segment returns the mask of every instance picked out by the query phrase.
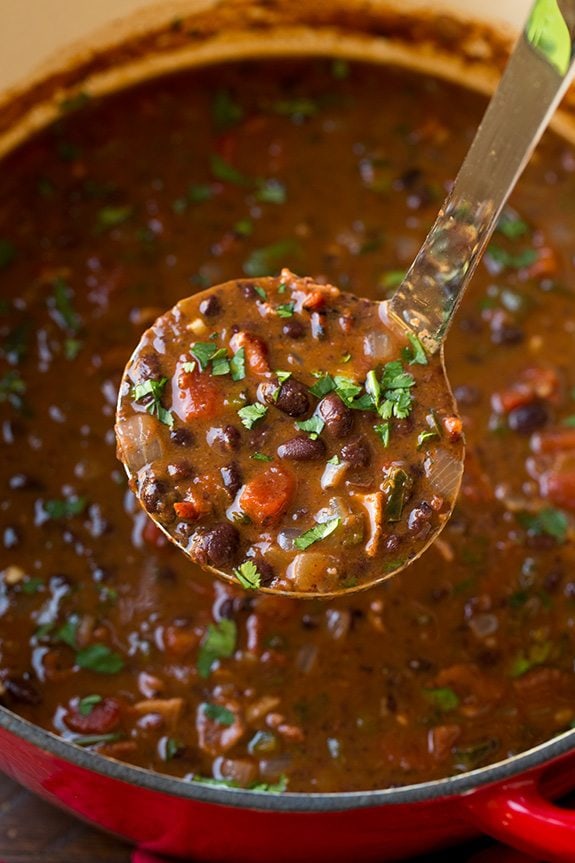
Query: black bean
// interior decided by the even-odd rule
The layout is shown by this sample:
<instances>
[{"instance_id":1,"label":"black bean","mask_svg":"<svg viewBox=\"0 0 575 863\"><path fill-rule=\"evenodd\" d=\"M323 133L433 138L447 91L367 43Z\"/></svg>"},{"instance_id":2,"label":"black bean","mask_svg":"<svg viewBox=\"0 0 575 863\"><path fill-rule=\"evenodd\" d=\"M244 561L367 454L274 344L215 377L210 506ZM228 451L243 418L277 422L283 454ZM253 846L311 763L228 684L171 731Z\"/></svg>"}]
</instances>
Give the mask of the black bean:
<instances>
[{"instance_id":1,"label":"black bean","mask_svg":"<svg viewBox=\"0 0 575 863\"><path fill-rule=\"evenodd\" d=\"M336 438L342 438L348 435L352 428L354 420L353 411L347 407L336 393L330 393L322 399L318 406L318 412L325 425L328 432Z\"/></svg>"},{"instance_id":2,"label":"black bean","mask_svg":"<svg viewBox=\"0 0 575 863\"><path fill-rule=\"evenodd\" d=\"M152 476L144 479L139 489L139 495L145 508L150 514L154 515L161 521L167 523L175 518L173 507L175 496L166 483Z\"/></svg>"},{"instance_id":3,"label":"black bean","mask_svg":"<svg viewBox=\"0 0 575 863\"><path fill-rule=\"evenodd\" d=\"M249 282L241 282L237 284L242 295L245 299L250 300L255 299L258 295L253 284Z\"/></svg>"},{"instance_id":4,"label":"black bean","mask_svg":"<svg viewBox=\"0 0 575 863\"><path fill-rule=\"evenodd\" d=\"M288 320L283 324L282 330L282 334L291 339L296 340L304 338L306 334L306 329L303 323L297 319L294 319Z\"/></svg>"},{"instance_id":5,"label":"black bean","mask_svg":"<svg viewBox=\"0 0 575 863\"><path fill-rule=\"evenodd\" d=\"M20 704L37 705L42 701L42 697L36 688L33 683L21 677L10 677L2 681L4 689L13 701Z\"/></svg>"},{"instance_id":6,"label":"black bean","mask_svg":"<svg viewBox=\"0 0 575 863\"><path fill-rule=\"evenodd\" d=\"M275 577L275 572L272 566L259 554L254 559L254 563L261 577L260 584L265 587L271 584Z\"/></svg>"},{"instance_id":7,"label":"black bean","mask_svg":"<svg viewBox=\"0 0 575 863\"><path fill-rule=\"evenodd\" d=\"M419 506L414 508L410 513L408 519L408 530L418 539L424 539L429 533L431 529L430 520L433 515L433 510L424 500Z\"/></svg>"},{"instance_id":8,"label":"black bean","mask_svg":"<svg viewBox=\"0 0 575 863\"><path fill-rule=\"evenodd\" d=\"M385 541L385 551L389 553L394 553L398 551L401 544L401 539L398 535L394 534L390 534Z\"/></svg>"},{"instance_id":9,"label":"black bean","mask_svg":"<svg viewBox=\"0 0 575 863\"><path fill-rule=\"evenodd\" d=\"M221 567L233 562L239 546L239 533L234 526L226 522L215 524L211 529L198 529L194 533L189 551L194 560L203 565L207 564L217 567Z\"/></svg>"},{"instance_id":10,"label":"black bean","mask_svg":"<svg viewBox=\"0 0 575 863\"><path fill-rule=\"evenodd\" d=\"M510 411L508 415L508 424L510 429L522 435L529 435L546 424L549 418L549 414L546 405L541 401L534 401L528 404L520 406Z\"/></svg>"},{"instance_id":11,"label":"black bean","mask_svg":"<svg viewBox=\"0 0 575 863\"><path fill-rule=\"evenodd\" d=\"M341 448L341 458L355 468L364 467L369 465L371 461L371 449L365 438L361 436L356 436Z\"/></svg>"},{"instance_id":12,"label":"black bean","mask_svg":"<svg viewBox=\"0 0 575 863\"><path fill-rule=\"evenodd\" d=\"M230 424L223 427L212 428L208 434L208 441L210 445L217 443L222 450L227 452L239 450L241 442L241 432L234 426Z\"/></svg>"},{"instance_id":13,"label":"black bean","mask_svg":"<svg viewBox=\"0 0 575 863\"><path fill-rule=\"evenodd\" d=\"M9 484L10 489L15 490L37 490L41 488L40 482L27 474L19 473L10 477Z\"/></svg>"},{"instance_id":14,"label":"black bean","mask_svg":"<svg viewBox=\"0 0 575 863\"><path fill-rule=\"evenodd\" d=\"M232 498L233 499L243 484L242 474L239 466L236 461L231 463L221 468L220 471L224 486Z\"/></svg>"},{"instance_id":15,"label":"black bean","mask_svg":"<svg viewBox=\"0 0 575 863\"><path fill-rule=\"evenodd\" d=\"M194 443L194 437L191 431L187 428L181 427L182 428L173 429L170 433L170 441L177 445L184 447L191 447Z\"/></svg>"},{"instance_id":16,"label":"black bean","mask_svg":"<svg viewBox=\"0 0 575 863\"><path fill-rule=\"evenodd\" d=\"M195 471L191 463L186 459L181 459L168 465L166 470L169 476L176 481L179 480L190 479L195 475Z\"/></svg>"},{"instance_id":17,"label":"black bean","mask_svg":"<svg viewBox=\"0 0 575 863\"><path fill-rule=\"evenodd\" d=\"M310 461L324 457L326 448L324 443L320 438L312 439L304 434L294 437L279 446L276 452L280 458L296 461Z\"/></svg>"},{"instance_id":18,"label":"black bean","mask_svg":"<svg viewBox=\"0 0 575 863\"><path fill-rule=\"evenodd\" d=\"M310 397L306 386L295 378L291 377L282 384L271 382L263 383L259 385L257 393L258 400L263 403L274 407L291 417L301 417L310 410Z\"/></svg>"},{"instance_id":19,"label":"black bean","mask_svg":"<svg viewBox=\"0 0 575 863\"><path fill-rule=\"evenodd\" d=\"M220 314L222 309L220 301L216 294L210 294L206 299L202 300L199 306L199 310L201 314L207 317L214 317Z\"/></svg>"},{"instance_id":20,"label":"black bean","mask_svg":"<svg viewBox=\"0 0 575 863\"><path fill-rule=\"evenodd\" d=\"M158 354L152 351L147 352L142 352L139 356L132 373L135 383L139 383L151 379L158 380L163 377L163 372L160 358Z\"/></svg>"}]
</instances>

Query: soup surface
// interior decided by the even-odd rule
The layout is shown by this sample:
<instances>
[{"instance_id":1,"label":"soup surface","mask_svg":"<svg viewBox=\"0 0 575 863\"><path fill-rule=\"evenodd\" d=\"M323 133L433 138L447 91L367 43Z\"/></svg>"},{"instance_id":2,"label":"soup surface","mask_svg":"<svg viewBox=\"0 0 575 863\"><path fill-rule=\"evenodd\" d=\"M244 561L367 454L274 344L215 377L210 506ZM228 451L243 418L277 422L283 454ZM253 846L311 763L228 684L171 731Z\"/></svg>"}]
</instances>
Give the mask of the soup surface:
<instances>
[{"instance_id":1,"label":"soup surface","mask_svg":"<svg viewBox=\"0 0 575 863\"><path fill-rule=\"evenodd\" d=\"M155 82L97 104L80 98L63 106L60 121L4 161L0 174L1 414L0 698L9 709L85 747L169 774L274 790L317 791L368 789L416 782L464 771L506 757L568 729L575 718L573 543L570 511L575 510L575 307L572 286L575 216L575 153L550 135L537 154L491 244L448 340L446 360L464 422L469 456L458 507L441 537L420 561L381 587L340 600L296 600L254 594L205 575L170 544L136 503L115 456L114 411L120 376L133 346L158 314L195 290L237 277L276 274L283 265L367 297L382 299L392 290L413 257L464 154L484 106L483 98L406 71L305 59L214 67Z\"/></svg>"}]
</instances>

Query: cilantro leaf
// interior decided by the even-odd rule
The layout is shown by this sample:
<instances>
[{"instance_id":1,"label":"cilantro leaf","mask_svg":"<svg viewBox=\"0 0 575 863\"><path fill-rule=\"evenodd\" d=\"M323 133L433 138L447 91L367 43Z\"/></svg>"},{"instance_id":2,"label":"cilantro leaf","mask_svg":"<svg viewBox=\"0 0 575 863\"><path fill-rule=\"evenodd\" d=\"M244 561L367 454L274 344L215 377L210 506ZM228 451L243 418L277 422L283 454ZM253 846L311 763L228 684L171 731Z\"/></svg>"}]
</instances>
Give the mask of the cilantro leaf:
<instances>
[{"instance_id":1,"label":"cilantro leaf","mask_svg":"<svg viewBox=\"0 0 575 863\"><path fill-rule=\"evenodd\" d=\"M215 624L210 624L201 643L197 661L197 667L200 677L207 678L211 671L213 665L218 659L231 657L235 651L237 635L237 627L234 621L225 618Z\"/></svg>"},{"instance_id":2,"label":"cilantro leaf","mask_svg":"<svg viewBox=\"0 0 575 863\"><path fill-rule=\"evenodd\" d=\"M71 498L57 499L44 501L43 506L43 510L49 518L54 519L66 518L82 514L86 507L88 501L83 497L69 497Z\"/></svg>"},{"instance_id":3,"label":"cilantro leaf","mask_svg":"<svg viewBox=\"0 0 575 863\"><path fill-rule=\"evenodd\" d=\"M294 541L294 546L300 550L304 550L316 542L324 539L336 530L340 523L340 518L336 517L325 522L317 524L297 537Z\"/></svg>"},{"instance_id":4,"label":"cilantro leaf","mask_svg":"<svg viewBox=\"0 0 575 863\"><path fill-rule=\"evenodd\" d=\"M386 447L389 445L391 428L389 422L385 422L385 423L374 425L374 430L380 439L384 447Z\"/></svg>"},{"instance_id":5,"label":"cilantro leaf","mask_svg":"<svg viewBox=\"0 0 575 863\"><path fill-rule=\"evenodd\" d=\"M148 396L152 397L146 409L149 414L157 416L159 420L170 428L174 426L174 420L171 412L162 406L161 401L162 394L168 379L165 377L158 380L149 379L133 387L132 393L132 397L136 402Z\"/></svg>"},{"instance_id":6,"label":"cilantro leaf","mask_svg":"<svg viewBox=\"0 0 575 863\"><path fill-rule=\"evenodd\" d=\"M256 194L256 200L260 203L284 204L286 200L286 190L284 184L275 179L269 179L258 182L258 188Z\"/></svg>"},{"instance_id":7,"label":"cilantro leaf","mask_svg":"<svg viewBox=\"0 0 575 863\"><path fill-rule=\"evenodd\" d=\"M222 705L211 703L202 703L201 708L205 716L214 721L218 724L227 727L231 726L235 721L235 714L229 709Z\"/></svg>"},{"instance_id":8,"label":"cilantro leaf","mask_svg":"<svg viewBox=\"0 0 575 863\"><path fill-rule=\"evenodd\" d=\"M103 699L101 695L93 694L81 698L78 703L78 710L81 716L89 716L97 704L101 703Z\"/></svg>"},{"instance_id":9,"label":"cilantro leaf","mask_svg":"<svg viewBox=\"0 0 575 863\"><path fill-rule=\"evenodd\" d=\"M261 575L258 571L256 565L251 561L244 561L240 566L233 570L233 573L243 588L248 589L256 589L260 587L261 581Z\"/></svg>"},{"instance_id":10,"label":"cilantro leaf","mask_svg":"<svg viewBox=\"0 0 575 863\"><path fill-rule=\"evenodd\" d=\"M95 643L79 650L76 656L76 663L80 668L90 670L102 674L115 674L122 670L124 666L124 661L120 655L105 645L100 643Z\"/></svg>"},{"instance_id":11,"label":"cilantro leaf","mask_svg":"<svg viewBox=\"0 0 575 863\"><path fill-rule=\"evenodd\" d=\"M456 693L449 687L441 687L437 688L429 688L425 690L425 694L429 701L442 712L448 712L457 708L460 704L460 700Z\"/></svg>"},{"instance_id":12,"label":"cilantro leaf","mask_svg":"<svg viewBox=\"0 0 575 863\"><path fill-rule=\"evenodd\" d=\"M277 315L281 318L288 318L293 316L295 307L295 303L291 302L283 304L276 306L276 311Z\"/></svg>"},{"instance_id":13,"label":"cilantro leaf","mask_svg":"<svg viewBox=\"0 0 575 863\"><path fill-rule=\"evenodd\" d=\"M257 421L261 420L266 414L268 410L267 407L258 403L252 403L254 404L247 405L237 411L238 414L245 428L251 429Z\"/></svg>"},{"instance_id":14,"label":"cilantro leaf","mask_svg":"<svg viewBox=\"0 0 575 863\"><path fill-rule=\"evenodd\" d=\"M230 368L232 380L235 381L243 380L246 376L245 363L245 350L243 347L236 351L230 361Z\"/></svg>"},{"instance_id":15,"label":"cilantro leaf","mask_svg":"<svg viewBox=\"0 0 575 863\"><path fill-rule=\"evenodd\" d=\"M407 336L410 343L409 347L404 348L403 353L404 359L411 365L419 364L422 365L428 365L428 360L425 350L422 344L415 334L411 333Z\"/></svg>"},{"instance_id":16,"label":"cilantro leaf","mask_svg":"<svg viewBox=\"0 0 575 863\"><path fill-rule=\"evenodd\" d=\"M517 517L521 525L526 529L537 535L546 534L556 539L559 543L563 543L566 539L569 524L567 516L560 510L550 507L546 507L535 514L527 513L519 513Z\"/></svg>"},{"instance_id":17,"label":"cilantro leaf","mask_svg":"<svg viewBox=\"0 0 575 863\"><path fill-rule=\"evenodd\" d=\"M261 452L254 452L250 457L250 459L264 462L268 462L273 461L272 457Z\"/></svg>"},{"instance_id":18,"label":"cilantro leaf","mask_svg":"<svg viewBox=\"0 0 575 863\"><path fill-rule=\"evenodd\" d=\"M275 370L275 374L279 383L282 384L289 379L292 375L292 373L290 372L279 370Z\"/></svg>"},{"instance_id":19,"label":"cilantro leaf","mask_svg":"<svg viewBox=\"0 0 575 863\"><path fill-rule=\"evenodd\" d=\"M381 386L375 370L371 370L367 373L365 387L366 391L370 396L376 409L379 406L381 393Z\"/></svg>"},{"instance_id":20,"label":"cilantro leaf","mask_svg":"<svg viewBox=\"0 0 575 863\"><path fill-rule=\"evenodd\" d=\"M325 374L318 379L315 384L308 389L315 397L321 398L335 389L336 385L333 379L329 374Z\"/></svg>"},{"instance_id":21,"label":"cilantro leaf","mask_svg":"<svg viewBox=\"0 0 575 863\"><path fill-rule=\"evenodd\" d=\"M214 342L196 342L191 349L191 353L198 363L201 371L204 371L213 357L217 354L218 350Z\"/></svg>"},{"instance_id":22,"label":"cilantro leaf","mask_svg":"<svg viewBox=\"0 0 575 863\"><path fill-rule=\"evenodd\" d=\"M243 267L244 272L249 276L256 277L272 275L286 263L286 258L292 260L300 254L301 248L297 240L291 238L287 238L266 246L254 249L244 262Z\"/></svg>"},{"instance_id":23,"label":"cilantro leaf","mask_svg":"<svg viewBox=\"0 0 575 863\"><path fill-rule=\"evenodd\" d=\"M496 227L497 231L509 239L516 239L525 236L529 233L529 225L511 211L507 210L500 217Z\"/></svg>"},{"instance_id":24,"label":"cilantro leaf","mask_svg":"<svg viewBox=\"0 0 575 863\"><path fill-rule=\"evenodd\" d=\"M314 439L321 433L325 425L324 420L318 416L313 416L307 420L301 421L296 421L295 425L298 429L307 433Z\"/></svg>"},{"instance_id":25,"label":"cilantro leaf","mask_svg":"<svg viewBox=\"0 0 575 863\"><path fill-rule=\"evenodd\" d=\"M495 244L491 243L488 248L487 254L490 259L504 268L519 269L532 265L538 258L538 253L535 249L529 248L525 249L518 253L511 253Z\"/></svg>"},{"instance_id":26,"label":"cilantro leaf","mask_svg":"<svg viewBox=\"0 0 575 863\"><path fill-rule=\"evenodd\" d=\"M225 182L240 186L248 186L252 183L251 179L238 170L217 153L213 153L210 159L211 172L215 178Z\"/></svg>"}]
</instances>

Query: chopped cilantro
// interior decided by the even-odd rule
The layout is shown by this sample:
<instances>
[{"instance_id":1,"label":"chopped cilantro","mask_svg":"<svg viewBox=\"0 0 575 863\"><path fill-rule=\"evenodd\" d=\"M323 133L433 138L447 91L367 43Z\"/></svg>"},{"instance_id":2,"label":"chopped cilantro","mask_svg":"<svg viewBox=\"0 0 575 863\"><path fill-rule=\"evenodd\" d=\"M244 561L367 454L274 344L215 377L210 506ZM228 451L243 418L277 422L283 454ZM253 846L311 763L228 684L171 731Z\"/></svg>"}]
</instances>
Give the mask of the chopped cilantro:
<instances>
[{"instance_id":1,"label":"chopped cilantro","mask_svg":"<svg viewBox=\"0 0 575 863\"><path fill-rule=\"evenodd\" d=\"M460 704L460 700L456 693L449 687L442 687L438 688L431 688L425 689L425 694L429 701L442 712L448 712L457 708Z\"/></svg>"},{"instance_id":2,"label":"chopped cilantro","mask_svg":"<svg viewBox=\"0 0 575 863\"><path fill-rule=\"evenodd\" d=\"M133 215L133 206L125 205L127 206L108 206L99 210L97 216L97 226L100 231L104 231L118 226L126 222Z\"/></svg>"},{"instance_id":3,"label":"chopped cilantro","mask_svg":"<svg viewBox=\"0 0 575 863\"><path fill-rule=\"evenodd\" d=\"M251 185L251 180L245 175L238 170L217 153L211 155L210 164L212 173L215 178L225 182L240 186L246 186Z\"/></svg>"},{"instance_id":4,"label":"chopped cilantro","mask_svg":"<svg viewBox=\"0 0 575 863\"><path fill-rule=\"evenodd\" d=\"M182 744L177 740L171 737L164 738L163 753L163 757L166 762L171 760L177 756L182 749Z\"/></svg>"},{"instance_id":5,"label":"chopped cilantro","mask_svg":"<svg viewBox=\"0 0 575 863\"><path fill-rule=\"evenodd\" d=\"M528 649L526 653L519 654L513 661L509 670L510 676L515 678L520 677L532 668L544 664L549 658L552 648L552 643L549 641L543 641L532 644Z\"/></svg>"},{"instance_id":6,"label":"chopped cilantro","mask_svg":"<svg viewBox=\"0 0 575 863\"><path fill-rule=\"evenodd\" d=\"M258 182L258 187L256 193L256 200L261 203L283 204L286 200L286 190L284 184L275 179L269 179Z\"/></svg>"},{"instance_id":7,"label":"chopped cilantro","mask_svg":"<svg viewBox=\"0 0 575 863\"><path fill-rule=\"evenodd\" d=\"M103 699L101 695L93 694L81 698L78 703L78 710L81 716L89 716L97 704L101 703Z\"/></svg>"},{"instance_id":8,"label":"chopped cilantro","mask_svg":"<svg viewBox=\"0 0 575 863\"><path fill-rule=\"evenodd\" d=\"M175 200L172 204L172 210L179 215L185 212L190 204L196 204L204 202L214 197L214 191L211 185L207 184L191 184L183 196Z\"/></svg>"},{"instance_id":9,"label":"chopped cilantro","mask_svg":"<svg viewBox=\"0 0 575 863\"><path fill-rule=\"evenodd\" d=\"M308 389L315 397L321 398L335 389L336 385L333 379L329 374L325 374L317 380L315 384Z\"/></svg>"},{"instance_id":10,"label":"chopped cilantro","mask_svg":"<svg viewBox=\"0 0 575 863\"><path fill-rule=\"evenodd\" d=\"M350 361L352 357L351 353L345 353L341 358L341 362L345 364L346 364Z\"/></svg>"},{"instance_id":11,"label":"chopped cilantro","mask_svg":"<svg viewBox=\"0 0 575 863\"><path fill-rule=\"evenodd\" d=\"M282 384L288 380L293 374L290 372L279 370L275 370L275 374L279 383Z\"/></svg>"},{"instance_id":12,"label":"chopped cilantro","mask_svg":"<svg viewBox=\"0 0 575 863\"><path fill-rule=\"evenodd\" d=\"M549 507L540 510L537 514L525 513L519 513L517 517L521 525L527 530L537 535L546 534L555 538L559 543L563 543L567 539L568 524L568 519L564 512L554 508Z\"/></svg>"},{"instance_id":13,"label":"chopped cilantro","mask_svg":"<svg viewBox=\"0 0 575 863\"><path fill-rule=\"evenodd\" d=\"M152 397L146 409L149 414L154 415L164 424L171 428L174 426L174 420L171 412L162 406L161 401L162 394L168 379L164 378L157 380L149 379L133 387L132 393L132 397L136 402L148 396Z\"/></svg>"},{"instance_id":14,"label":"chopped cilantro","mask_svg":"<svg viewBox=\"0 0 575 863\"><path fill-rule=\"evenodd\" d=\"M250 459L264 462L268 462L273 461L272 457L261 452L254 452L250 457Z\"/></svg>"},{"instance_id":15,"label":"chopped cilantro","mask_svg":"<svg viewBox=\"0 0 575 863\"><path fill-rule=\"evenodd\" d=\"M6 268L16 259L16 251L13 245L7 240L3 238L0 238L0 271Z\"/></svg>"},{"instance_id":16,"label":"chopped cilantro","mask_svg":"<svg viewBox=\"0 0 575 863\"><path fill-rule=\"evenodd\" d=\"M327 461L327 465L328 464L336 466L340 464L340 459L339 457L336 453L332 458Z\"/></svg>"},{"instance_id":17,"label":"chopped cilantro","mask_svg":"<svg viewBox=\"0 0 575 863\"><path fill-rule=\"evenodd\" d=\"M228 90L221 89L216 92L212 105L212 116L215 126L218 131L226 130L243 119L244 113L243 109L233 98Z\"/></svg>"},{"instance_id":18,"label":"chopped cilantro","mask_svg":"<svg viewBox=\"0 0 575 863\"><path fill-rule=\"evenodd\" d=\"M317 524L297 537L294 541L294 546L303 551L316 542L324 539L336 530L340 523L340 518L336 517L325 522Z\"/></svg>"},{"instance_id":19,"label":"chopped cilantro","mask_svg":"<svg viewBox=\"0 0 575 863\"><path fill-rule=\"evenodd\" d=\"M310 117L315 115L318 111L318 107L317 103L310 99L305 97L294 97L292 98L284 98L273 103L273 109L275 113L293 118Z\"/></svg>"},{"instance_id":20,"label":"chopped cilantro","mask_svg":"<svg viewBox=\"0 0 575 863\"><path fill-rule=\"evenodd\" d=\"M124 662L121 656L103 644L97 643L88 646L79 650L76 656L76 663L81 668L103 674L115 674L122 670L124 666Z\"/></svg>"},{"instance_id":21,"label":"chopped cilantro","mask_svg":"<svg viewBox=\"0 0 575 863\"><path fill-rule=\"evenodd\" d=\"M73 338L67 338L64 343L64 355L67 360L72 361L77 357L79 353L82 348L83 344L80 340Z\"/></svg>"},{"instance_id":22,"label":"chopped cilantro","mask_svg":"<svg viewBox=\"0 0 575 863\"><path fill-rule=\"evenodd\" d=\"M21 409L23 405L23 401L22 396L26 390L26 386L19 373L15 370L10 370L0 378L0 403L7 402L17 409Z\"/></svg>"},{"instance_id":23,"label":"chopped cilantro","mask_svg":"<svg viewBox=\"0 0 575 863\"><path fill-rule=\"evenodd\" d=\"M258 285L254 285L253 288L258 295L262 300L267 301L268 298L265 289Z\"/></svg>"},{"instance_id":24,"label":"chopped cilantro","mask_svg":"<svg viewBox=\"0 0 575 863\"><path fill-rule=\"evenodd\" d=\"M307 420L297 421L295 424L298 429L307 433L314 439L319 435L320 435L325 425L325 423L321 417L317 416L313 416Z\"/></svg>"},{"instance_id":25,"label":"chopped cilantro","mask_svg":"<svg viewBox=\"0 0 575 863\"><path fill-rule=\"evenodd\" d=\"M237 635L237 627L234 621L225 618L215 624L210 624L201 642L197 662L197 667L200 677L207 678L211 671L213 665L218 659L231 657L235 651Z\"/></svg>"},{"instance_id":26,"label":"chopped cilantro","mask_svg":"<svg viewBox=\"0 0 575 863\"><path fill-rule=\"evenodd\" d=\"M240 219L234 223L233 230L238 236L245 237L251 236L253 232L254 226L252 220L245 218L247 219Z\"/></svg>"},{"instance_id":27,"label":"chopped cilantro","mask_svg":"<svg viewBox=\"0 0 575 863\"><path fill-rule=\"evenodd\" d=\"M65 622L54 634L56 640L65 644L75 650L77 645L77 632L80 621L77 615L71 615Z\"/></svg>"},{"instance_id":28,"label":"chopped cilantro","mask_svg":"<svg viewBox=\"0 0 575 863\"><path fill-rule=\"evenodd\" d=\"M21 588L24 593L28 595L33 595L37 593L40 588L44 587L44 582L42 579L35 577L29 577L22 583Z\"/></svg>"},{"instance_id":29,"label":"chopped cilantro","mask_svg":"<svg viewBox=\"0 0 575 863\"><path fill-rule=\"evenodd\" d=\"M351 379L341 376L336 376L333 378L336 391L346 406L352 407L354 399L361 393L362 387Z\"/></svg>"},{"instance_id":30,"label":"chopped cilantro","mask_svg":"<svg viewBox=\"0 0 575 863\"><path fill-rule=\"evenodd\" d=\"M424 348L422 344L415 334L411 333L407 336L410 343L409 347L404 348L403 353L404 359L411 365L419 364L424 365L428 364L427 356Z\"/></svg>"},{"instance_id":31,"label":"chopped cilantro","mask_svg":"<svg viewBox=\"0 0 575 863\"><path fill-rule=\"evenodd\" d=\"M518 253L511 253L495 244L491 243L488 248L487 254L490 259L505 268L520 269L532 265L538 258L538 253L535 249L529 248L525 249Z\"/></svg>"},{"instance_id":32,"label":"chopped cilantro","mask_svg":"<svg viewBox=\"0 0 575 863\"><path fill-rule=\"evenodd\" d=\"M422 431L418 436L417 441L417 449L420 450L424 448L430 442L438 439L439 435L437 431L432 429Z\"/></svg>"},{"instance_id":33,"label":"chopped cilantro","mask_svg":"<svg viewBox=\"0 0 575 863\"><path fill-rule=\"evenodd\" d=\"M529 225L510 210L505 210L501 216L497 224L496 230L509 239L516 239L525 236L529 233Z\"/></svg>"},{"instance_id":34,"label":"chopped cilantro","mask_svg":"<svg viewBox=\"0 0 575 863\"><path fill-rule=\"evenodd\" d=\"M380 286L385 290L390 290L395 289L400 286L404 279L406 274L406 270L390 270L383 274L379 280Z\"/></svg>"},{"instance_id":35,"label":"chopped cilantro","mask_svg":"<svg viewBox=\"0 0 575 863\"><path fill-rule=\"evenodd\" d=\"M230 361L230 368L232 380L235 381L243 380L246 374L245 367L245 350L243 347L236 351Z\"/></svg>"},{"instance_id":36,"label":"chopped cilantro","mask_svg":"<svg viewBox=\"0 0 575 863\"><path fill-rule=\"evenodd\" d=\"M87 503L86 498L78 496L61 499L48 500L43 503L43 509L46 515L52 519L57 519L66 518L82 514L86 507Z\"/></svg>"},{"instance_id":37,"label":"chopped cilantro","mask_svg":"<svg viewBox=\"0 0 575 863\"><path fill-rule=\"evenodd\" d=\"M214 721L218 724L227 727L233 725L235 718L235 714L229 709L222 705L211 703L202 703L201 708L205 716Z\"/></svg>"},{"instance_id":38,"label":"chopped cilantro","mask_svg":"<svg viewBox=\"0 0 575 863\"><path fill-rule=\"evenodd\" d=\"M287 318L292 317L294 313L295 305L292 301L291 303L282 304L276 307L276 311L277 315L281 318Z\"/></svg>"},{"instance_id":39,"label":"chopped cilantro","mask_svg":"<svg viewBox=\"0 0 575 863\"><path fill-rule=\"evenodd\" d=\"M72 742L80 746L92 746L115 742L121 739L123 735L119 732L112 732L110 733L104 734L82 735L72 738Z\"/></svg>"},{"instance_id":40,"label":"chopped cilantro","mask_svg":"<svg viewBox=\"0 0 575 863\"><path fill-rule=\"evenodd\" d=\"M286 263L286 258L292 259L300 254L300 245L296 239L288 238L266 246L254 249L249 256L244 262L243 267L244 272L249 276L256 277L272 275Z\"/></svg>"},{"instance_id":41,"label":"chopped cilantro","mask_svg":"<svg viewBox=\"0 0 575 863\"><path fill-rule=\"evenodd\" d=\"M375 425L374 430L380 439L384 447L386 447L389 445L390 437L390 425L389 421L384 423Z\"/></svg>"},{"instance_id":42,"label":"chopped cilantro","mask_svg":"<svg viewBox=\"0 0 575 863\"><path fill-rule=\"evenodd\" d=\"M217 353L218 349L213 342L196 342L191 349L191 353L197 361L201 370L204 371L207 367L209 363Z\"/></svg>"},{"instance_id":43,"label":"chopped cilantro","mask_svg":"<svg viewBox=\"0 0 575 863\"><path fill-rule=\"evenodd\" d=\"M244 561L240 566L233 570L233 573L242 587L246 589L256 589L260 587L261 581L261 575L258 571L256 565L251 561Z\"/></svg>"},{"instance_id":44,"label":"chopped cilantro","mask_svg":"<svg viewBox=\"0 0 575 863\"><path fill-rule=\"evenodd\" d=\"M257 421L261 420L266 414L268 409L267 407L258 403L254 403L246 406L237 411L237 412L245 428L251 429Z\"/></svg>"},{"instance_id":45,"label":"chopped cilantro","mask_svg":"<svg viewBox=\"0 0 575 863\"><path fill-rule=\"evenodd\" d=\"M194 361L187 361L182 364L182 368L185 373L193 373L196 368L196 362Z\"/></svg>"},{"instance_id":46,"label":"chopped cilantro","mask_svg":"<svg viewBox=\"0 0 575 863\"><path fill-rule=\"evenodd\" d=\"M219 376L230 373L230 363L227 356L227 352L225 348L219 348L213 355L211 359L212 375Z\"/></svg>"},{"instance_id":47,"label":"chopped cilantro","mask_svg":"<svg viewBox=\"0 0 575 863\"><path fill-rule=\"evenodd\" d=\"M376 409L379 407L381 392L381 386L376 374L375 370L371 370L367 373L365 387L366 391L370 396Z\"/></svg>"}]
</instances>

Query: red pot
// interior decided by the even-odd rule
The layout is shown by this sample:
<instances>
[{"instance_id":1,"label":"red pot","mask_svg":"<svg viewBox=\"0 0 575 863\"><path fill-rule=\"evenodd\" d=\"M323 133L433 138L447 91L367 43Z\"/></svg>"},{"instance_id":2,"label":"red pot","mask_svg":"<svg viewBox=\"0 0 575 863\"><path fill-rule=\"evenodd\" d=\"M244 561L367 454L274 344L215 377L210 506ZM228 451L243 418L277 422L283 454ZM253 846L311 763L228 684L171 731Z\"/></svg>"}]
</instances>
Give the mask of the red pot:
<instances>
[{"instance_id":1,"label":"red pot","mask_svg":"<svg viewBox=\"0 0 575 863\"><path fill-rule=\"evenodd\" d=\"M571 863L575 860L575 815L548 801L575 786L575 730L512 759L456 777L408 787L380 791L331 794L268 794L209 786L156 774L84 751L40 729L0 708L0 769L32 791L98 826L114 833L147 850L202 861L232 861L236 863L268 863L271 855L276 863L374 861L396 860L456 843L482 831L548 862Z\"/></svg>"}]
</instances>

